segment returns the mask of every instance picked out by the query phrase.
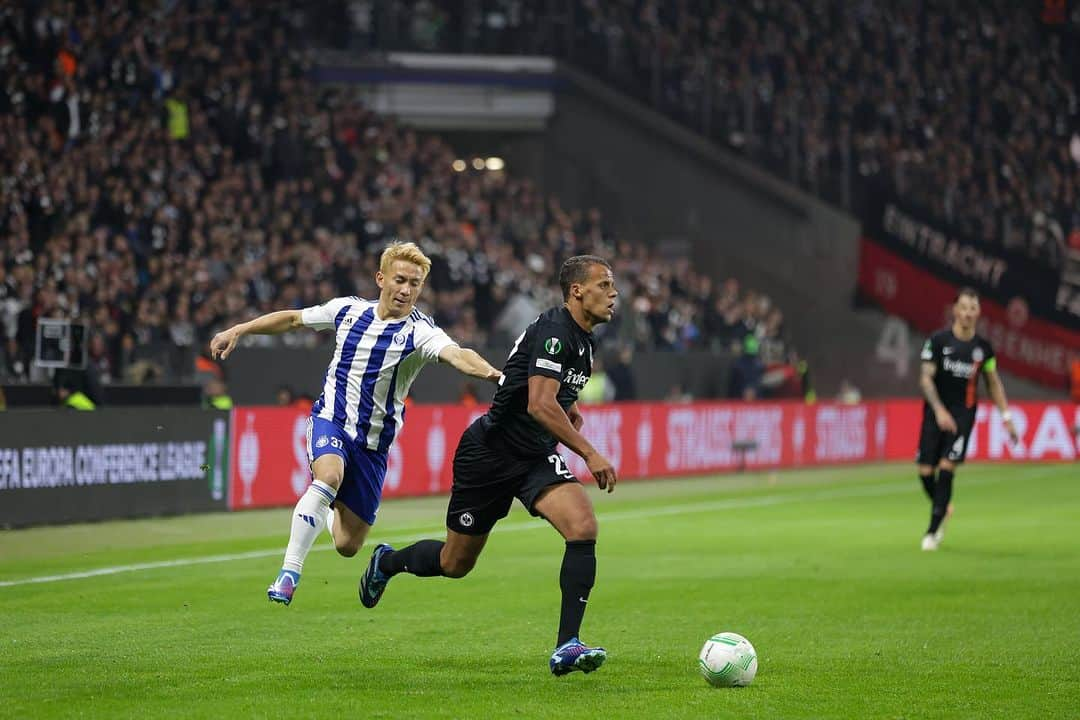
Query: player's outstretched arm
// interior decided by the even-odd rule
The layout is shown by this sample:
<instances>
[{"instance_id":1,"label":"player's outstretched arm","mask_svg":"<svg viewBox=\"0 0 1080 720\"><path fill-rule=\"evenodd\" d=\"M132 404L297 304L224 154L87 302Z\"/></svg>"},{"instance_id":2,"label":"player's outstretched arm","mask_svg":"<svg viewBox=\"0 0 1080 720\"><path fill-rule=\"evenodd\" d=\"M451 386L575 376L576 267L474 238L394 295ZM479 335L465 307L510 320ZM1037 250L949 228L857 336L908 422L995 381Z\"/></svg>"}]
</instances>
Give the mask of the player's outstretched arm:
<instances>
[{"instance_id":1,"label":"player's outstretched arm","mask_svg":"<svg viewBox=\"0 0 1080 720\"><path fill-rule=\"evenodd\" d=\"M251 334L279 334L302 326L301 311L297 310L283 310L265 314L246 322L237 324L216 334L210 343L211 357L215 359L225 359L233 352L240 337Z\"/></svg>"},{"instance_id":2,"label":"player's outstretched arm","mask_svg":"<svg viewBox=\"0 0 1080 720\"><path fill-rule=\"evenodd\" d=\"M601 455L575 427L568 415L557 402L557 393L561 384L560 380L540 375L534 375L528 378L528 413L566 447L582 457L600 488L612 493L617 481L617 474L611 462Z\"/></svg>"},{"instance_id":3,"label":"player's outstretched arm","mask_svg":"<svg viewBox=\"0 0 1080 720\"><path fill-rule=\"evenodd\" d=\"M483 357L473 350L453 345L444 348L439 354L439 360L448 364L464 374L497 383L501 377L501 372L488 363Z\"/></svg>"},{"instance_id":4,"label":"player's outstretched arm","mask_svg":"<svg viewBox=\"0 0 1080 720\"><path fill-rule=\"evenodd\" d=\"M995 367L983 368L989 393L1000 413L1010 437L1014 443L1019 442L1019 436L1009 410L1003 383Z\"/></svg>"}]
</instances>

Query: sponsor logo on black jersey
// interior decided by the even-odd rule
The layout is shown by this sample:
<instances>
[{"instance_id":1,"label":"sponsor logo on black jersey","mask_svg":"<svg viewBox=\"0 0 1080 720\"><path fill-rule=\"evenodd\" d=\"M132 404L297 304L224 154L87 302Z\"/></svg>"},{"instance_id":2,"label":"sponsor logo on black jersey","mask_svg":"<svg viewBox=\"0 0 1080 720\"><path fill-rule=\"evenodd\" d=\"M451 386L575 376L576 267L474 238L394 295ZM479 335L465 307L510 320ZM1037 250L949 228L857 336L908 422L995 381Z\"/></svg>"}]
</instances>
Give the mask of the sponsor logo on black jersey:
<instances>
[{"instance_id":1,"label":"sponsor logo on black jersey","mask_svg":"<svg viewBox=\"0 0 1080 720\"><path fill-rule=\"evenodd\" d=\"M571 368L567 370L566 375L563 380L564 384L570 385L580 392L589 380L589 375L587 375L583 372Z\"/></svg>"},{"instance_id":2,"label":"sponsor logo on black jersey","mask_svg":"<svg viewBox=\"0 0 1080 720\"><path fill-rule=\"evenodd\" d=\"M957 377L969 378L975 373L976 364L945 358L943 361L943 366L945 370L950 372Z\"/></svg>"}]
</instances>

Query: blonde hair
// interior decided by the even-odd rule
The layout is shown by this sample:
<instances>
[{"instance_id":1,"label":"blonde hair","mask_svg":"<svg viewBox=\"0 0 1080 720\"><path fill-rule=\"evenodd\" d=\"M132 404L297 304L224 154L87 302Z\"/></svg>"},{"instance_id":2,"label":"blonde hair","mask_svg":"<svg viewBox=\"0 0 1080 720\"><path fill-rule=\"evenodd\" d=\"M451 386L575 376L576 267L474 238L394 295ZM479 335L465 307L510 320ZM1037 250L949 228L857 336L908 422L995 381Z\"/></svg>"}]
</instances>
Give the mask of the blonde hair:
<instances>
[{"instance_id":1,"label":"blonde hair","mask_svg":"<svg viewBox=\"0 0 1080 720\"><path fill-rule=\"evenodd\" d=\"M393 262L399 260L406 261L418 265L422 270L425 279L431 269L431 261L414 242L394 242L387 246L383 252L380 261L380 271L387 274Z\"/></svg>"}]
</instances>

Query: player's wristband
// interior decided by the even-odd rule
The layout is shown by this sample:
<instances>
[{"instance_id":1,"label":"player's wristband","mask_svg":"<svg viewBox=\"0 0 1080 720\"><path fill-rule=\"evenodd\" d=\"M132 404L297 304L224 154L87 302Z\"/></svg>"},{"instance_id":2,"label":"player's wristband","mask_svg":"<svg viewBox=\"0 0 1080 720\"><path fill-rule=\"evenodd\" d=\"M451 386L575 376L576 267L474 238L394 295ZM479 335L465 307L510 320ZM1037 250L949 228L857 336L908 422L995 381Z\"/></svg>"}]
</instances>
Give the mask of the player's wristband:
<instances>
[{"instance_id":1,"label":"player's wristband","mask_svg":"<svg viewBox=\"0 0 1080 720\"><path fill-rule=\"evenodd\" d=\"M1012 415L1010 411L1007 410L1001 414L1002 422L1008 422L1012 420Z\"/></svg>"}]
</instances>

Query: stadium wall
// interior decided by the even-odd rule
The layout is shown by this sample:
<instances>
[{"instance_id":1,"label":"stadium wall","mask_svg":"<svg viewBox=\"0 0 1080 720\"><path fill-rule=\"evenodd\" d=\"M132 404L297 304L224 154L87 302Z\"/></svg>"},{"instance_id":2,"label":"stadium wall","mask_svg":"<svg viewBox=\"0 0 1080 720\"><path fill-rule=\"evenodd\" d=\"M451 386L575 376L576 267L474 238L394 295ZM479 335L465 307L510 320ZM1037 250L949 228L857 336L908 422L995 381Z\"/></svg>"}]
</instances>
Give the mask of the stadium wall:
<instances>
[{"instance_id":1,"label":"stadium wall","mask_svg":"<svg viewBox=\"0 0 1080 720\"><path fill-rule=\"evenodd\" d=\"M290 408L242 405L229 413L195 409L141 408L87 412L15 410L0 414L0 528L293 505L310 480L307 462L307 413ZM587 438L616 464L623 479L647 478L888 461L913 461L921 413L919 400L893 400L852 405L784 403L625 403L582 407ZM384 491L387 498L448 493L451 483L452 458L460 432L485 409L481 406L423 405L408 409L408 420L391 451ZM1012 410L1022 441L1012 447L995 408L980 405L969 451L970 461L1015 462L1075 462L1080 453L1080 405L1064 403L1013 403ZM589 476L580 458L564 452L570 466L581 479Z\"/></svg>"},{"instance_id":2,"label":"stadium wall","mask_svg":"<svg viewBox=\"0 0 1080 720\"><path fill-rule=\"evenodd\" d=\"M225 510L227 506L228 413L184 408L137 408L80 412L61 410L17 410L0 413L0 527L19 527L40 524L80 522Z\"/></svg>"},{"instance_id":3,"label":"stadium wall","mask_svg":"<svg viewBox=\"0 0 1080 720\"><path fill-rule=\"evenodd\" d=\"M625 403L582 407L585 436L616 465L623 479L646 478L728 472L744 469L760 470L888 461L914 461L921 414L920 400L893 400L852 405L785 403ZM230 508L241 509L292 505L309 483L306 448L307 414L287 408L243 407L235 409L234 446L231 455ZM448 493L452 482L452 459L459 435L485 408L425 405L409 408L406 423L391 450L383 496L387 498ZM1011 409L1023 441L1013 448L995 408L980 405L969 451L970 461L1011 462L1075 461L1080 451L1080 406L1064 403L1015 403ZM582 460L564 451L569 467L581 478L589 477Z\"/></svg>"}]
</instances>

